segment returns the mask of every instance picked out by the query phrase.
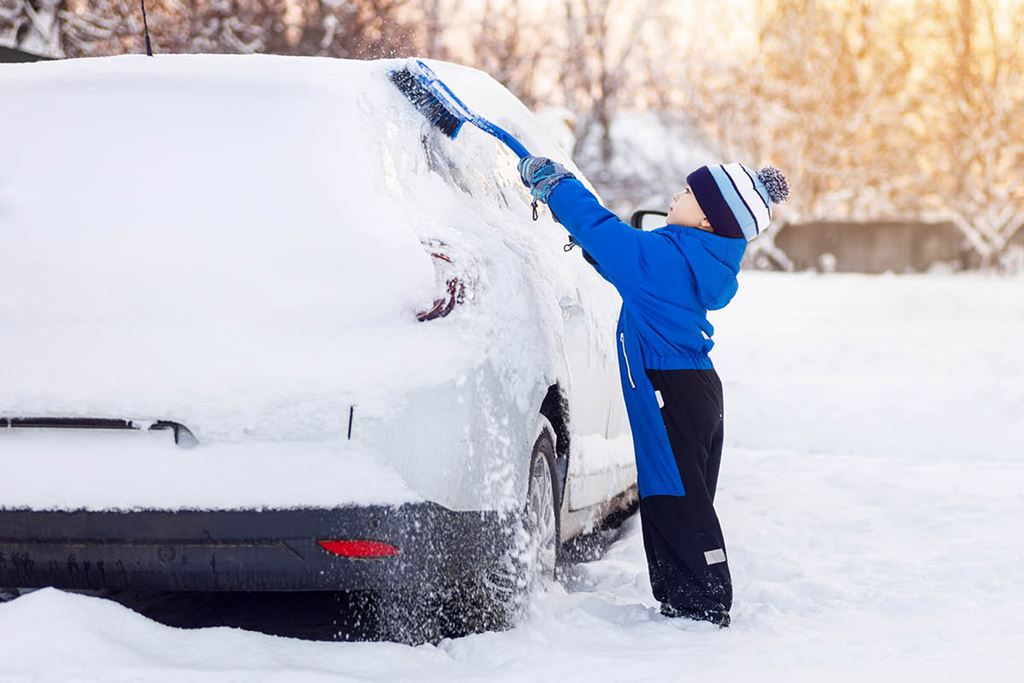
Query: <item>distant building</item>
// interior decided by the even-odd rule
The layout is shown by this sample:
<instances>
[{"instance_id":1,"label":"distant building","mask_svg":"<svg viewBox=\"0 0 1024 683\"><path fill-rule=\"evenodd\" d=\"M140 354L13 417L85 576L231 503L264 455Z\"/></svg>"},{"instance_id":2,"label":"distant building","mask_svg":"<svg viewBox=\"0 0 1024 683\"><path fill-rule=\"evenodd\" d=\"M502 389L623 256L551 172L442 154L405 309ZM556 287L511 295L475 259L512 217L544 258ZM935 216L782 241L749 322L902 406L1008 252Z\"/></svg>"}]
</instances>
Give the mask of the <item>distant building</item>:
<instances>
[{"instance_id":1,"label":"distant building","mask_svg":"<svg viewBox=\"0 0 1024 683\"><path fill-rule=\"evenodd\" d=\"M811 269L841 272L881 273L890 271L898 273L927 271L936 264L947 264L959 269L973 266L972 257L962 235L952 223L880 222L861 223L845 222L819 222L787 225L775 236L775 245L789 257L795 270Z\"/></svg>"}]
</instances>

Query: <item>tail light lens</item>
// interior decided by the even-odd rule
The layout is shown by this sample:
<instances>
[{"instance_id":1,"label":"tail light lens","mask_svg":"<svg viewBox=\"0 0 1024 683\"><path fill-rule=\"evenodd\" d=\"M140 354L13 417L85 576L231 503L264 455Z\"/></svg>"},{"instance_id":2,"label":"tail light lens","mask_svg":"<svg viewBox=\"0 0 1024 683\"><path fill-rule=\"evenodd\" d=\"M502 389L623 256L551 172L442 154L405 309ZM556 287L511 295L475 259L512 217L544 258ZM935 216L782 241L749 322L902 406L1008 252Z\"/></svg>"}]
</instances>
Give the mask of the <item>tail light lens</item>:
<instances>
[{"instance_id":1,"label":"tail light lens","mask_svg":"<svg viewBox=\"0 0 1024 683\"><path fill-rule=\"evenodd\" d=\"M317 543L327 552L341 557L360 558L367 558L388 557L398 555L401 550L397 547L384 542L369 540L322 540Z\"/></svg>"}]
</instances>

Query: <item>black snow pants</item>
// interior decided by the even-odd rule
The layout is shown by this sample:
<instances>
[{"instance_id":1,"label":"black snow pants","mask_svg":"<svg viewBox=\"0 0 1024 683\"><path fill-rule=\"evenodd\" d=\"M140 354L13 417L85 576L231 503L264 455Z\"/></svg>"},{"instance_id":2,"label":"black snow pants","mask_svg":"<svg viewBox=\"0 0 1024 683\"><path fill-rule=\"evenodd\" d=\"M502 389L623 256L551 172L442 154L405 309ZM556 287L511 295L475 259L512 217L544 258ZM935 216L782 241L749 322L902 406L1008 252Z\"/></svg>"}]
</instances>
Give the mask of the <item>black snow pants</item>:
<instances>
[{"instance_id":1,"label":"black snow pants","mask_svg":"<svg viewBox=\"0 0 1024 683\"><path fill-rule=\"evenodd\" d=\"M723 535L713 504L719 472L723 441L723 398L721 382L715 370L647 370L647 376L660 396L661 412L686 495L652 495L641 499L640 508L643 537L654 597L662 603L664 613L727 625L732 601L732 588Z\"/></svg>"}]
</instances>

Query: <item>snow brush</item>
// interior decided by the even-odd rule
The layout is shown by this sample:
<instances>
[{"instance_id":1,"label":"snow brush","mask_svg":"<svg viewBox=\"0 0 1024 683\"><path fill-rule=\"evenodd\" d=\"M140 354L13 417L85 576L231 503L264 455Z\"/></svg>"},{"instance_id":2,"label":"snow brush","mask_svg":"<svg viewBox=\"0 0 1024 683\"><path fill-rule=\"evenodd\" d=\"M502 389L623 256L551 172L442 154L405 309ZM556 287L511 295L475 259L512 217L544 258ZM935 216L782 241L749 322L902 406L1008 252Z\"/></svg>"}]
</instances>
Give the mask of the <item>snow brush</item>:
<instances>
[{"instance_id":1,"label":"snow brush","mask_svg":"<svg viewBox=\"0 0 1024 683\"><path fill-rule=\"evenodd\" d=\"M451 90L422 60L410 59L404 67L389 72L389 78L403 94L430 123L448 137L454 140L460 131L463 124L468 122L501 141L521 159L531 155L524 146L510 134L500 127L470 110Z\"/></svg>"}]
</instances>

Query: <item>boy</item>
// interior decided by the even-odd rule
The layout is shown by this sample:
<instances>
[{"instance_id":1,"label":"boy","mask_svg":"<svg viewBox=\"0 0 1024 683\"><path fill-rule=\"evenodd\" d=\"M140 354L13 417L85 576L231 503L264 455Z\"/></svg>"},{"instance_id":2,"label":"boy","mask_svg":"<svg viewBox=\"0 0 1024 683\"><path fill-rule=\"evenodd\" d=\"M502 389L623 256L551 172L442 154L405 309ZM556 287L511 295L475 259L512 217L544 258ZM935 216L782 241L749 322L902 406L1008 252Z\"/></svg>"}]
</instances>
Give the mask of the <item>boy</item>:
<instances>
[{"instance_id":1,"label":"boy","mask_svg":"<svg viewBox=\"0 0 1024 683\"><path fill-rule=\"evenodd\" d=\"M623 300L616 333L621 382L633 438L638 477L642 531L653 591L664 615L709 621L725 628L730 622L732 590L723 535L713 506L723 442L723 388L709 358L713 330L706 311L723 308L737 292L737 275L747 242L766 229L771 219L771 205L786 200L789 185L777 168L765 167L755 174L739 163L700 167L687 177L687 187L674 195L665 226L649 232L636 230L618 220L566 168L544 157L526 157L519 164L520 175L535 200L547 203L553 215L582 247L597 271L618 290Z\"/></svg>"}]
</instances>

